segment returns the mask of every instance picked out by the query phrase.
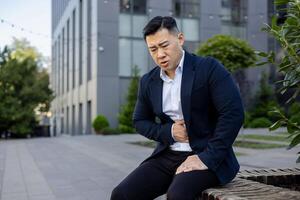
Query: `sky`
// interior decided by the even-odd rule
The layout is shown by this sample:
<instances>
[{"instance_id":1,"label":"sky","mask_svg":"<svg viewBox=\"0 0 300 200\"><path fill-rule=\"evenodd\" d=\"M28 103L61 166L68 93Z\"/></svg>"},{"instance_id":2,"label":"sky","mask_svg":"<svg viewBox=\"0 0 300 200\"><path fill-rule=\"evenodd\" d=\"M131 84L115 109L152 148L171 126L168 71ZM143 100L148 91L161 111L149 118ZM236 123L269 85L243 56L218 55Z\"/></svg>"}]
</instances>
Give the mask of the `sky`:
<instances>
[{"instance_id":1,"label":"sky","mask_svg":"<svg viewBox=\"0 0 300 200\"><path fill-rule=\"evenodd\" d=\"M0 0L0 50L6 45L11 45L13 37L20 38L25 38L29 41L31 45L36 47L44 56L51 57L51 0ZM46 35L47 36L42 36L38 34ZM9 24L15 24L13 26Z\"/></svg>"}]
</instances>

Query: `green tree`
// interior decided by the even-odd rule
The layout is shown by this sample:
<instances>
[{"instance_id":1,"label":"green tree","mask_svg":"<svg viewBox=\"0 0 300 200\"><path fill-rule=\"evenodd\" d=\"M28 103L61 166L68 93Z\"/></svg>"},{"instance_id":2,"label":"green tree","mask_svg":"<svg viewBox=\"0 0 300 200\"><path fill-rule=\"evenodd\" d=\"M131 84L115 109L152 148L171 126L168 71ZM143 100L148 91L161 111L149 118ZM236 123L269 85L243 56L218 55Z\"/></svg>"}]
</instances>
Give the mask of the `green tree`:
<instances>
[{"instance_id":1,"label":"green tree","mask_svg":"<svg viewBox=\"0 0 300 200\"><path fill-rule=\"evenodd\" d=\"M247 68L254 65L256 61L256 55L253 49L246 41L227 35L216 35L200 45L197 51L197 54L203 56L211 56L219 60L230 72L234 72L240 69Z\"/></svg>"},{"instance_id":2,"label":"green tree","mask_svg":"<svg viewBox=\"0 0 300 200\"><path fill-rule=\"evenodd\" d=\"M278 43L281 46L284 53L282 57L276 60L273 52L266 54L261 52L260 55L268 58L268 61L279 67L278 68L279 72L284 74L284 80L277 82L281 84L280 92L283 94L289 89L293 89L293 96L286 102L288 103L294 100L299 95L300 91L300 0L275 0L275 4L280 11L286 11L285 20L283 23L278 23L278 19L277 14L273 16L271 25L267 25L262 30L268 32L271 36L275 38ZM280 119L270 127L270 130L274 130L282 126L286 126L290 137L292 137L292 140L288 148L292 148L300 143L300 122L294 122L290 120L290 117L286 116L281 110L277 108L271 112L280 118ZM300 162L300 155L297 160L297 162ZM284 4L286 8L282 8Z\"/></svg>"},{"instance_id":3,"label":"green tree","mask_svg":"<svg viewBox=\"0 0 300 200\"><path fill-rule=\"evenodd\" d=\"M13 41L11 45L10 46L11 49L13 50L11 56L12 58L16 58L18 60L23 60L27 58L30 58L37 62L38 65L42 63L43 57L34 46L31 46L29 41L24 38L20 39L13 37Z\"/></svg>"},{"instance_id":4,"label":"green tree","mask_svg":"<svg viewBox=\"0 0 300 200\"><path fill-rule=\"evenodd\" d=\"M0 51L0 104L0 132L9 131L19 136L25 136L30 133L36 124L35 114L35 110L38 106L41 111L47 111L49 108L49 104L53 97L52 92L49 88L49 78L47 72L44 70L39 69L37 60L39 58L32 56L31 52L29 55L25 52L21 55L16 54L16 52L26 51L26 49L21 50L19 49L9 49L5 46L4 50Z\"/></svg>"},{"instance_id":5,"label":"green tree","mask_svg":"<svg viewBox=\"0 0 300 200\"><path fill-rule=\"evenodd\" d=\"M119 121L119 127L118 127L121 132L128 133L134 133L135 131L134 125L133 124L132 117L136 102L137 98L138 87L139 81L139 70L137 66L134 66L132 70L132 78L128 89L128 93L126 99L127 103L121 107L121 111L118 117Z\"/></svg>"}]
</instances>

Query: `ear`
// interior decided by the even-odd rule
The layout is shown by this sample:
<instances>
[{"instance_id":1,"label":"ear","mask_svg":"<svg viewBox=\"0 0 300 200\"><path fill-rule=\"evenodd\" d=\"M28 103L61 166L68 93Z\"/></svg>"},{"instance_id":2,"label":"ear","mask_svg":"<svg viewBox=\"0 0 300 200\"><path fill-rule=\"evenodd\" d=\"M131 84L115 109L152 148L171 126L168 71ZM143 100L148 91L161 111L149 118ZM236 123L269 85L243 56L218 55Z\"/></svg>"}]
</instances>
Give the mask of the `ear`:
<instances>
[{"instance_id":1,"label":"ear","mask_svg":"<svg viewBox=\"0 0 300 200\"><path fill-rule=\"evenodd\" d=\"M185 40L184 35L183 33L179 33L178 36L179 43L182 47L183 45Z\"/></svg>"}]
</instances>

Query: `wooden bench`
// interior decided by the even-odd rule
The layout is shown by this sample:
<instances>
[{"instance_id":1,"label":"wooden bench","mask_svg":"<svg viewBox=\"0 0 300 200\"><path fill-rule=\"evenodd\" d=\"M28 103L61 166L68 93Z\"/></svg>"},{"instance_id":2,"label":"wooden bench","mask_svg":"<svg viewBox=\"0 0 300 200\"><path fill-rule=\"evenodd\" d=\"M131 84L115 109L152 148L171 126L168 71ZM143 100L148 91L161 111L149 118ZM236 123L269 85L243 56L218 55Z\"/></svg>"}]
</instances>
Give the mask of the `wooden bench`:
<instances>
[{"instance_id":1,"label":"wooden bench","mask_svg":"<svg viewBox=\"0 0 300 200\"><path fill-rule=\"evenodd\" d=\"M211 188L206 190L202 193L202 197L197 200L300 200L300 168L293 168L291 169L268 169L250 170L246 170L239 172L235 179L230 183L224 186L220 187Z\"/></svg>"}]
</instances>

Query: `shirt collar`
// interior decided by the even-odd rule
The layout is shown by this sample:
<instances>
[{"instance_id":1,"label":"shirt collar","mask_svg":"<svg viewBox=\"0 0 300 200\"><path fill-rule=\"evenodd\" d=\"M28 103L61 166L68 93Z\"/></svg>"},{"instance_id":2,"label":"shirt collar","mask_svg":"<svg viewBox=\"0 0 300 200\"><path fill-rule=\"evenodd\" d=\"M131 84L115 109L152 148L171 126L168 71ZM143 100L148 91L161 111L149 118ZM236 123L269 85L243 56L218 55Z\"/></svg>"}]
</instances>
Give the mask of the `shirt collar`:
<instances>
[{"instance_id":1,"label":"shirt collar","mask_svg":"<svg viewBox=\"0 0 300 200\"><path fill-rule=\"evenodd\" d=\"M175 77L176 75L177 74L181 74L183 70L183 66L185 54L185 52L183 49L182 52L183 53L180 61L175 71ZM167 75L164 70L160 69L160 77L163 81L168 82L172 81L172 79L170 79Z\"/></svg>"}]
</instances>

